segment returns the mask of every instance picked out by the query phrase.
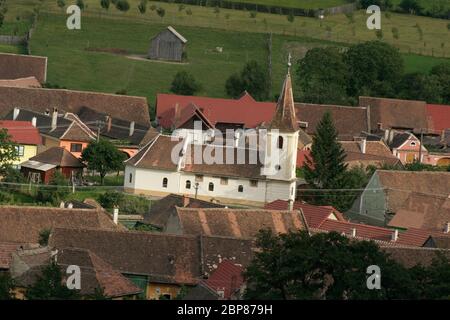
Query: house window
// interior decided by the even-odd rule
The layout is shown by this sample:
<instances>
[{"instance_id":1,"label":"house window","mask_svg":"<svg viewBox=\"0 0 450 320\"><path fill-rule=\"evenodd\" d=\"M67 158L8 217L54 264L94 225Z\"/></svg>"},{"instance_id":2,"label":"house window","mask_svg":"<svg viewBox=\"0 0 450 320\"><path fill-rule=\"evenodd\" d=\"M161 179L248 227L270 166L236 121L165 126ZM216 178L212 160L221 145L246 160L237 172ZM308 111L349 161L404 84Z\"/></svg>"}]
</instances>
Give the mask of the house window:
<instances>
[{"instance_id":1,"label":"house window","mask_svg":"<svg viewBox=\"0 0 450 320\"><path fill-rule=\"evenodd\" d=\"M163 178L162 188L163 186L163 188L167 188L168 183L168 179L167 178Z\"/></svg>"},{"instance_id":2,"label":"house window","mask_svg":"<svg viewBox=\"0 0 450 320\"><path fill-rule=\"evenodd\" d=\"M244 189L243 186L244 185L239 185L238 188L238 192L242 193Z\"/></svg>"},{"instance_id":3,"label":"house window","mask_svg":"<svg viewBox=\"0 0 450 320\"><path fill-rule=\"evenodd\" d=\"M281 166L280 165L276 165L275 168L278 172L279 171L281 170Z\"/></svg>"},{"instance_id":4,"label":"house window","mask_svg":"<svg viewBox=\"0 0 450 320\"><path fill-rule=\"evenodd\" d=\"M284 140L282 136L279 136L278 139L278 148L280 149L284 148L283 147Z\"/></svg>"},{"instance_id":5,"label":"house window","mask_svg":"<svg viewBox=\"0 0 450 320\"><path fill-rule=\"evenodd\" d=\"M185 187L186 189L190 189L191 187L191 181L189 180L186 181L186 186Z\"/></svg>"},{"instance_id":6,"label":"house window","mask_svg":"<svg viewBox=\"0 0 450 320\"><path fill-rule=\"evenodd\" d=\"M17 156L24 156L24 146L16 146L16 152Z\"/></svg>"},{"instance_id":7,"label":"house window","mask_svg":"<svg viewBox=\"0 0 450 320\"><path fill-rule=\"evenodd\" d=\"M129 183L132 183L132 180L133 176L131 172L129 175Z\"/></svg>"},{"instance_id":8,"label":"house window","mask_svg":"<svg viewBox=\"0 0 450 320\"><path fill-rule=\"evenodd\" d=\"M258 181L256 180L250 180L250 186L253 187L257 187L258 185Z\"/></svg>"},{"instance_id":9,"label":"house window","mask_svg":"<svg viewBox=\"0 0 450 320\"><path fill-rule=\"evenodd\" d=\"M196 175L195 177L195 181L198 182L202 182L203 180L203 175Z\"/></svg>"},{"instance_id":10,"label":"house window","mask_svg":"<svg viewBox=\"0 0 450 320\"><path fill-rule=\"evenodd\" d=\"M414 141L409 144L412 146L416 146L416 141L415 143Z\"/></svg>"},{"instance_id":11,"label":"house window","mask_svg":"<svg viewBox=\"0 0 450 320\"><path fill-rule=\"evenodd\" d=\"M209 191L214 191L214 185L211 181L208 186Z\"/></svg>"},{"instance_id":12,"label":"house window","mask_svg":"<svg viewBox=\"0 0 450 320\"><path fill-rule=\"evenodd\" d=\"M226 178L222 177L221 179L220 177L220 184L223 185L228 185L228 178Z\"/></svg>"},{"instance_id":13,"label":"house window","mask_svg":"<svg viewBox=\"0 0 450 320\"><path fill-rule=\"evenodd\" d=\"M81 152L82 150L82 144L76 143L71 143L70 148L70 152Z\"/></svg>"}]
</instances>

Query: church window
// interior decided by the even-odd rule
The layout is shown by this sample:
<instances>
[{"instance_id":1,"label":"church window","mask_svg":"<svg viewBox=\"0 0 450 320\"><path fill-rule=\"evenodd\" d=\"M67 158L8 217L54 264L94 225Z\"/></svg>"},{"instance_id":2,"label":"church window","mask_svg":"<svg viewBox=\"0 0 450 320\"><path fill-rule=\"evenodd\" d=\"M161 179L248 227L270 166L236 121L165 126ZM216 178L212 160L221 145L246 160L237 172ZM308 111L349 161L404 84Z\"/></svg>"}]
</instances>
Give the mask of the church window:
<instances>
[{"instance_id":1,"label":"church window","mask_svg":"<svg viewBox=\"0 0 450 320\"><path fill-rule=\"evenodd\" d=\"M284 148L283 147L284 140L282 136L279 136L278 139L278 148L280 149Z\"/></svg>"},{"instance_id":2,"label":"church window","mask_svg":"<svg viewBox=\"0 0 450 320\"><path fill-rule=\"evenodd\" d=\"M167 177L163 178L163 181L162 186L163 188L167 188L168 183L168 179L166 178Z\"/></svg>"}]
</instances>

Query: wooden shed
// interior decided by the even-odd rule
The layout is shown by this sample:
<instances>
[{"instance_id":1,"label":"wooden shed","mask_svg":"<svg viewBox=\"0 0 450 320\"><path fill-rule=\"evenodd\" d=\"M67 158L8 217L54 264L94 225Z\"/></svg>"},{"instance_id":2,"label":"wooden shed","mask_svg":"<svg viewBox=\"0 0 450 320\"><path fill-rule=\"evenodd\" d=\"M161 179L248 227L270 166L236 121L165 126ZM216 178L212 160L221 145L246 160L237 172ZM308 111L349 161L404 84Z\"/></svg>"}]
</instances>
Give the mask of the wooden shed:
<instances>
[{"instance_id":1,"label":"wooden shed","mask_svg":"<svg viewBox=\"0 0 450 320\"><path fill-rule=\"evenodd\" d=\"M183 54L187 40L172 27L170 26L163 30L159 34L152 38L148 55L149 59L175 61L182 62Z\"/></svg>"}]
</instances>

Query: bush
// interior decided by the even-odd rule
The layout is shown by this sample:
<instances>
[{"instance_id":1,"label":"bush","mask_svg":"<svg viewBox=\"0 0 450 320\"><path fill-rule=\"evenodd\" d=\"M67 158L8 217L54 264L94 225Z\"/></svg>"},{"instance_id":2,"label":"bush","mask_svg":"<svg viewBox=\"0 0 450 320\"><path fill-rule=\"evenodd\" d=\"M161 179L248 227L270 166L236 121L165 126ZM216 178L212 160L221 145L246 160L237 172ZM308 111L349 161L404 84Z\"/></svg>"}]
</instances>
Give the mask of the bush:
<instances>
[{"instance_id":1,"label":"bush","mask_svg":"<svg viewBox=\"0 0 450 320\"><path fill-rule=\"evenodd\" d=\"M160 7L156 9L156 11L159 17L160 16L162 19L165 15L165 9L161 7Z\"/></svg>"},{"instance_id":2,"label":"bush","mask_svg":"<svg viewBox=\"0 0 450 320\"><path fill-rule=\"evenodd\" d=\"M192 10L189 8L185 11L188 16L189 14L189 16L193 14Z\"/></svg>"},{"instance_id":3,"label":"bush","mask_svg":"<svg viewBox=\"0 0 450 320\"><path fill-rule=\"evenodd\" d=\"M111 209L120 204L124 198L124 194L119 192L114 191L110 192L107 192L99 196L99 202L103 208Z\"/></svg>"},{"instance_id":4,"label":"bush","mask_svg":"<svg viewBox=\"0 0 450 320\"><path fill-rule=\"evenodd\" d=\"M65 199L70 192L69 187L69 182L62 173L56 171L53 176L48 186L40 186L38 191L36 195L36 201L43 203L51 203L54 205L58 205L61 201Z\"/></svg>"},{"instance_id":5,"label":"bush","mask_svg":"<svg viewBox=\"0 0 450 320\"><path fill-rule=\"evenodd\" d=\"M200 90L201 90L201 86L195 79L191 74L186 71L179 71L175 76L172 82L171 86L170 91L176 94L187 95L193 95Z\"/></svg>"},{"instance_id":6,"label":"bush","mask_svg":"<svg viewBox=\"0 0 450 320\"><path fill-rule=\"evenodd\" d=\"M116 8L120 11L125 12L129 10L130 8L130 6L127 0L119 0L117 1L116 2Z\"/></svg>"}]
</instances>

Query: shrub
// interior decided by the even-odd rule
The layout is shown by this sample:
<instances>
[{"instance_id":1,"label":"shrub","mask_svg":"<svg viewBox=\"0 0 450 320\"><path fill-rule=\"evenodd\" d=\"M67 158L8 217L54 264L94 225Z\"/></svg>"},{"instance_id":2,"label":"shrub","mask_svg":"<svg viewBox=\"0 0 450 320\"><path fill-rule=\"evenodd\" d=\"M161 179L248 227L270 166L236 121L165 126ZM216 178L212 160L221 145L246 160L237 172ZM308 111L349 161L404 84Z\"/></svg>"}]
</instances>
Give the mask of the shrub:
<instances>
[{"instance_id":1,"label":"shrub","mask_svg":"<svg viewBox=\"0 0 450 320\"><path fill-rule=\"evenodd\" d=\"M102 207L110 209L113 208L121 203L124 198L124 194L116 191L111 191L113 192L107 192L99 196L99 203L100 203Z\"/></svg>"},{"instance_id":2,"label":"shrub","mask_svg":"<svg viewBox=\"0 0 450 320\"><path fill-rule=\"evenodd\" d=\"M116 8L120 11L125 12L129 10L130 8L130 6L127 0L118 0L116 3Z\"/></svg>"}]
</instances>

